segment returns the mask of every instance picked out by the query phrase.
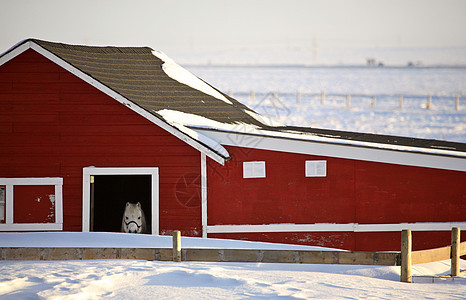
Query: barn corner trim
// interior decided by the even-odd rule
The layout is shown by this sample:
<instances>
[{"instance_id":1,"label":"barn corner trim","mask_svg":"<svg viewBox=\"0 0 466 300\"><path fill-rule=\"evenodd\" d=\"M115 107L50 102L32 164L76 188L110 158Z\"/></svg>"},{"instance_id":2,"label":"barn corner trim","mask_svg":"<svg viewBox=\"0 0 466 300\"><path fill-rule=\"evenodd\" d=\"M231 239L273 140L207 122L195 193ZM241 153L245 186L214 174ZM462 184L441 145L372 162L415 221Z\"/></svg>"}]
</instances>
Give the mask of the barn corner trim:
<instances>
[{"instance_id":1,"label":"barn corner trim","mask_svg":"<svg viewBox=\"0 0 466 300\"><path fill-rule=\"evenodd\" d=\"M175 127L166 122L160 118L144 109L132 101L128 99L83 71L69 63L65 60L41 46L32 39L27 39L15 45L4 53L0 55L0 66L26 51L32 49L43 56L94 87L102 92L153 123L181 140L202 153L206 154L210 158L222 165L230 158L219 153L202 142L202 137L197 139L201 134L190 135L185 132L190 130L186 126L186 131ZM228 153L222 146L223 152Z\"/></svg>"}]
</instances>

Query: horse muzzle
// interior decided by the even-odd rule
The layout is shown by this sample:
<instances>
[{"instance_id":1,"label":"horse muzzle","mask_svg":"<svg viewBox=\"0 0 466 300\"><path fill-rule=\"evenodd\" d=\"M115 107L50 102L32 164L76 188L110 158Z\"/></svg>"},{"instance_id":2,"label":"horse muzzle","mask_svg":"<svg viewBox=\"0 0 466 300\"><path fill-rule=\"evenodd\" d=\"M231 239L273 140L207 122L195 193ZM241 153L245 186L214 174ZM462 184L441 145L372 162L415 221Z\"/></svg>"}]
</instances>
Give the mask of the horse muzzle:
<instances>
[{"instance_id":1,"label":"horse muzzle","mask_svg":"<svg viewBox=\"0 0 466 300\"><path fill-rule=\"evenodd\" d=\"M140 229L142 225L138 225L136 221L131 221L127 223L125 221L126 227L129 233L139 233Z\"/></svg>"}]
</instances>

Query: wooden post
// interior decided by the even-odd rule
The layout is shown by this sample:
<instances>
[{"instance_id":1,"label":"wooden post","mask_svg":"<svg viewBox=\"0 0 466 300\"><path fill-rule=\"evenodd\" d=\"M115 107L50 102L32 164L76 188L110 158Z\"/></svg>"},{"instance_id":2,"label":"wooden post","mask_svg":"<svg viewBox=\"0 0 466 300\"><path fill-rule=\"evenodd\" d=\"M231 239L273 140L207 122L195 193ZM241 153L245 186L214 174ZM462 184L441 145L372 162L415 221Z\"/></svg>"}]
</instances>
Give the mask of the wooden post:
<instances>
[{"instance_id":1,"label":"wooden post","mask_svg":"<svg viewBox=\"0 0 466 300\"><path fill-rule=\"evenodd\" d=\"M350 94L347 94L346 97L346 105L348 109L350 106L350 101L351 97Z\"/></svg>"},{"instance_id":2,"label":"wooden post","mask_svg":"<svg viewBox=\"0 0 466 300\"><path fill-rule=\"evenodd\" d=\"M177 230L173 232L173 261L177 262L181 262L181 232L178 230Z\"/></svg>"},{"instance_id":3,"label":"wooden post","mask_svg":"<svg viewBox=\"0 0 466 300\"><path fill-rule=\"evenodd\" d=\"M228 96L233 97L233 91L231 90L228 91Z\"/></svg>"},{"instance_id":4,"label":"wooden post","mask_svg":"<svg viewBox=\"0 0 466 300\"><path fill-rule=\"evenodd\" d=\"M324 105L325 103L325 91L322 91L321 94L321 104Z\"/></svg>"},{"instance_id":5,"label":"wooden post","mask_svg":"<svg viewBox=\"0 0 466 300\"><path fill-rule=\"evenodd\" d=\"M376 96L373 96L372 98L371 107L375 107L376 105Z\"/></svg>"},{"instance_id":6,"label":"wooden post","mask_svg":"<svg viewBox=\"0 0 466 300\"><path fill-rule=\"evenodd\" d=\"M455 101L455 109L458 110L459 110L459 95L457 95Z\"/></svg>"},{"instance_id":7,"label":"wooden post","mask_svg":"<svg viewBox=\"0 0 466 300\"><path fill-rule=\"evenodd\" d=\"M428 97L428 100L426 108L429 109L431 108L432 97L430 94Z\"/></svg>"},{"instance_id":8,"label":"wooden post","mask_svg":"<svg viewBox=\"0 0 466 300\"><path fill-rule=\"evenodd\" d=\"M274 104L278 103L278 97L277 93L273 93L273 104L276 105Z\"/></svg>"},{"instance_id":9,"label":"wooden post","mask_svg":"<svg viewBox=\"0 0 466 300\"><path fill-rule=\"evenodd\" d=\"M399 98L399 108L402 108L403 106L403 95L400 95Z\"/></svg>"},{"instance_id":10,"label":"wooden post","mask_svg":"<svg viewBox=\"0 0 466 300\"><path fill-rule=\"evenodd\" d=\"M296 100L298 105L300 104L301 100L301 93L299 89L297 92L297 96Z\"/></svg>"},{"instance_id":11,"label":"wooden post","mask_svg":"<svg viewBox=\"0 0 466 300\"><path fill-rule=\"evenodd\" d=\"M255 102L255 93L253 89L250 94L250 100L251 102Z\"/></svg>"},{"instance_id":12,"label":"wooden post","mask_svg":"<svg viewBox=\"0 0 466 300\"><path fill-rule=\"evenodd\" d=\"M453 229L452 227L451 240L451 276L459 276L460 272L460 228L456 227L454 227Z\"/></svg>"},{"instance_id":13,"label":"wooden post","mask_svg":"<svg viewBox=\"0 0 466 300\"><path fill-rule=\"evenodd\" d=\"M412 261L411 257L412 249L412 237L411 230L409 230L403 229L401 235L401 272L400 281L410 283L411 281L411 267Z\"/></svg>"}]
</instances>

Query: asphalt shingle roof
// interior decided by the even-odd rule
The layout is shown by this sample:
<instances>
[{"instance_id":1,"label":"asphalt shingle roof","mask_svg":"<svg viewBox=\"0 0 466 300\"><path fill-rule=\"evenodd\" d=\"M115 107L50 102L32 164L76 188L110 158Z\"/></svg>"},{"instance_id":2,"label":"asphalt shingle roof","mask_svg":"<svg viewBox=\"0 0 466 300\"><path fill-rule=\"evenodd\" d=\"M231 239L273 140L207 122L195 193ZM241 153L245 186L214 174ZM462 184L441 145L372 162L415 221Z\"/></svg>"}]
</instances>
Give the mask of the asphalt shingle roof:
<instances>
[{"instance_id":1,"label":"asphalt shingle roof","mask_svg":"<svg viewBox=\"0 0 466 300\"><path fill-rule=\"evenodd\" d=\"M197 115L223 123L241 123L262 125L244 111L250 109L236 100L222 93L232 104L225 102L179 82L169 77L162 69L163 61L152 54L153 49L146 47L102 47L71 45L38 40L33 41L52 53L105 85L131 101L152 113L165 109L169 109Z\"/></svg>"}]
</instances>

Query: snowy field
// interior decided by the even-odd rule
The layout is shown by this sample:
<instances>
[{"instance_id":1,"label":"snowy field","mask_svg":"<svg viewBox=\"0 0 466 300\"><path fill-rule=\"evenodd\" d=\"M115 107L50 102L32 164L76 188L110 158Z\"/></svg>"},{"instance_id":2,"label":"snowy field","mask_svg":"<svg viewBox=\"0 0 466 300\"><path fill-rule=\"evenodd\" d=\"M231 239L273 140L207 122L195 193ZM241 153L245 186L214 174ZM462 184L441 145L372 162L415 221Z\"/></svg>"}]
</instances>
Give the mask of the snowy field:
<instances>
[{"instance_id":1,"label":"snowy field","mask_svg":"<svg viewBox=\"0 0 466 300\"><path fill-rule=\"evenodd\" d=\"M90 260L83 261L0 261L0 299L97 299L101 298L120 299L329 299L463 299L466 294L466 277L456 277L455 280L431 276L449 274L450 265L448 261L417 265L413 266L414 284L399 283L400 267L384 266L320 265L292 264L242 263L167 262L130 260ZM170 247L171 237L131 236L127 234L83 233L41 233L13 234L1 233L0 238L0 246L44 246L57 245L63 247L69 246L92 247L128 247L128 241L137 246ZM316 249L316 247L282 245L236 241L193 238L183 238L182 244L186 247L285 249ZM461 268L466 269L466 261L461 261Z\"/></svg>"},{"instance_id":2,"label":"snowy field","mask_svg":"<svg viewBox=\"0 0 466 300\"><path fill-rule=\"evenodd\" d=\"M228 66L220 67L191 65L186 68L207 82L224 92L229 94L258 112L284 124L341 130L445 140L466 143L466 68L454 67L346 67L339 66L327 67L262 67L246 66L240 67ZM325 103L321 103L321 92L325 91ZM350 94L350 102L348 107L346 100L346 94ZM431 96L431 109L427 109L429 96ZM400 108L400 95L404 96ZM458 95L460 105L455 104ZM373 104L373 96L377 97ZM275 101L273 93L277 94ZM300 95L298 104L298 91Z\"/></svg>"}]
</instances>

